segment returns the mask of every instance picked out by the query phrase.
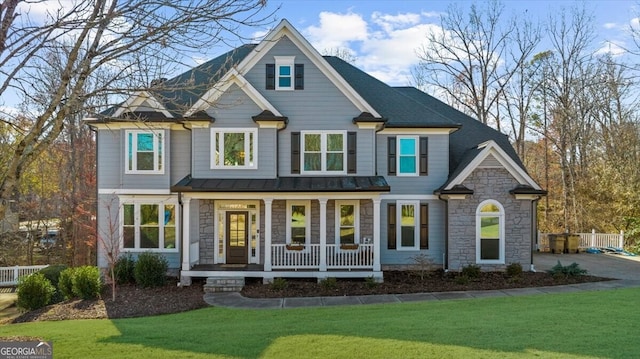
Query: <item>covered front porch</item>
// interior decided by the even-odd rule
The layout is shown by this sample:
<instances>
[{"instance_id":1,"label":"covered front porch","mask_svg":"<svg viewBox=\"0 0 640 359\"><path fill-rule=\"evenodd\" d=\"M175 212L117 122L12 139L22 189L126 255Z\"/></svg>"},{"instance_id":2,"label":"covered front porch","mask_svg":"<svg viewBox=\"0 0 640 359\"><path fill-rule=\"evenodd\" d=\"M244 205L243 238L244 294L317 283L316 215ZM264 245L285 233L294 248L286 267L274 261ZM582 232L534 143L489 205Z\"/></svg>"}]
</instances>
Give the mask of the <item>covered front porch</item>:
<instances>
[{"instance_id":1,"label":"covered front porch","mask_svg":"<svg viewBox=\"0 0 640 359\"><path fill-rule=\"evenodd\" d=\"M360 186L349 191L334 187L332 192L303 191L259 192L181 191L182 210L181 281L187 285L193 277L262 277L266 283L278 277L290 277L321 278L372 277L382 281L380 258L380 195L384 188L369 186Z\"/></svg>"}]
</instances>

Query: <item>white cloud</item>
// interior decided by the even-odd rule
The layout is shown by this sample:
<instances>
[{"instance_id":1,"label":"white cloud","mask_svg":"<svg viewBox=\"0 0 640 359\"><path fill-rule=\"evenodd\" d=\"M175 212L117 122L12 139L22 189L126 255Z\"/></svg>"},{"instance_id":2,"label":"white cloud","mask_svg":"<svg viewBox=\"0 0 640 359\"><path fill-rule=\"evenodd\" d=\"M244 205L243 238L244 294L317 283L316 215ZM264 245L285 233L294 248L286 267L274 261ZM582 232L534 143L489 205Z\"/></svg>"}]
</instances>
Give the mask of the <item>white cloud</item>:
<instances>
[{"instance_id":1,"label":"white cloud","mask_svg":"<svg viewBox=\"0 0 640 359\"><path fill-rule=\"evenodd\" d=\"M602 26L606 29L615 29L619 27L620 26L616 23L606 23Z\"/></svg>"},{"instance_id":2,"label":"white cloud","mask_svg":"<svg viewBox=\"0 0 640 359\"><path fill-rule=\"evenodd\" d=\"M364 20L361 15L352 13L343 14L326 12L321 12L319 16L320 20L319 26L309 26L306 31L309 41L319 50L347 47L350 47L350 43L356 41L364 41L368 38L367 24Z\"/></svg>"}]
</instances>

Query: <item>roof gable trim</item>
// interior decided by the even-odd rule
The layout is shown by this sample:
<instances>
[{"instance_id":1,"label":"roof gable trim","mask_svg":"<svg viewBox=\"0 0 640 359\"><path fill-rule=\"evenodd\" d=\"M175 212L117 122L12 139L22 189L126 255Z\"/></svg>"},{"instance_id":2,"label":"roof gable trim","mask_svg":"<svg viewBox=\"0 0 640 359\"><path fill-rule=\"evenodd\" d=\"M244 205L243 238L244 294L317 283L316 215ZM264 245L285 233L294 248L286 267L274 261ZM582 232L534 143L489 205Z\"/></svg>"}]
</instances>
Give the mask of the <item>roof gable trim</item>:
<instances>
[{"instance_id":1,"label":"roof gable trim","mask_svg":"<svg viewBox=\"0 0 640 359\"><path fill-rule=\"evenodd\" d=\"M133 112L137 110L143 103L148 102L150 107L155 109L159 112L163 114L168 118L173 118L174 116L167 110L165 106L152 95L147 91L139 91L131 96L122 104L118 108L113 115L113 117L119 117L126 112Z\"/></svg>"},{"instance_id":2,"label":"roof gable trim","mask_svg":"<svg viewBox=\"0 0 640 359\"><path fill-rule=\"evenodd\" d=\"M525 170L521 167L493 140L490 140L480 144L476 147L482 151L453 179L452 179L444 189L445 190L450 190L457 185L461 185L468 176L472 174L489 155L491 155L521 184L527 185L536 190L541 190L540 186L527 174Z\"/></svg>"}]
</instances>

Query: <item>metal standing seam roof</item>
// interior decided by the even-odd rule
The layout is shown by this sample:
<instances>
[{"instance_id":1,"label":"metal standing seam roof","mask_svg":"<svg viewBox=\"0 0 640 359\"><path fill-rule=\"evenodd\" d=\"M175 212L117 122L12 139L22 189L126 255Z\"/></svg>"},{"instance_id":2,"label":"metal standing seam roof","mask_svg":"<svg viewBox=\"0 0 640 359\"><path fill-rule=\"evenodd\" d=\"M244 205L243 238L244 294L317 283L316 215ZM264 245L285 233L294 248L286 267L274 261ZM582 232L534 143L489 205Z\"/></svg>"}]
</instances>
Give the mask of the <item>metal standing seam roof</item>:
<instances>
[{"instance_id":1,"label":"metal standing seam roof","mask_svg":"<svg viewBox=\"0 0 640 359\"><path fill-rule=\"evenodd\" d=\"M187 176L180 181L175 185L171 187L171 191L176 192L390 192L390 187L383 176L334 176L326 177L322 176L294 177L281 177L273 179L210 179L194 178Z\"/></svg>"}]
</instances>

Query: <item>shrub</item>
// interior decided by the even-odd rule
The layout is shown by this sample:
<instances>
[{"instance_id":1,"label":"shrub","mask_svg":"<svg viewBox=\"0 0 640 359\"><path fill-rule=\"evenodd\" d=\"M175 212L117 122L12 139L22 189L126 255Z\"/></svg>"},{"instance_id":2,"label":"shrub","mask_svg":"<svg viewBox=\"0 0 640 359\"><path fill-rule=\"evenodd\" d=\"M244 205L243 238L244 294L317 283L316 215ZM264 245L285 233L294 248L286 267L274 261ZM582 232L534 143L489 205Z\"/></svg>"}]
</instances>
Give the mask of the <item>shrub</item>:
<instances>
[{"instance_id":1,"label":"shrub","mask_svg":"<svg viewBox=\"0 0 640 359\"><path fill-rule=\"evenodd\" d=\"M64 298L69 299L74 298L73 287L73 281L74 275L76 268L71 267L64 270L60 273L58 285L58 289L61 294Z\"/></svg>"},{"instance_id":2,"label":"shrub","mask_svg":"<svg viewBox=\"0 0 640 359\"><path fill-rule=\"evenodd\" d=\"M334 277L329 277L324 279L323 278L320 282L320 285L326 290L332 290L337 288L337 279Z\"/></svg>"},{"instance_id":3,"label":"shrub","mask_svg":"<svg viewBox=\"0 0 640 359\"><path fill-rule=\"evenodd\" d=\"M271 284L271 288L276 291L281 291L287 288L288 284L287 280L284 278L282 278L278 277L280 278L275 278L274 280Z\"/></svg>"},{"instance_id":4,"label":"shrub","mask_svg":"<svg viewBox=\"0 0 640 359\"><path fill-rule=\"evenodd\" d=\"M137 284L142 287L156 287L163 286L166 282L166 274L168 267L168 262L162 255L150 252L146 252L139 255L134 268L134 276Z\"/></svg>"},{"instance_id":5,"label":"shrub","mask_svg":"<svg viewBox=\"0 0 640 359\"><path fill-rule=\"evenodd\" d=\"M48 279L41 273L35 273L19 280L17 289L18 293L17 302L17 306L25 310L34 310L48 305L55 291L54 287Z\"/></svg>"},{"instance_id":6,"label":"shrub","mask_svg":"<svg viewBox=\"0 0 640 359\"><path fill-rule=\"evenodd\" d=\"M373 289L377 287L379 284L373 276L368 276L370 277L365 278L365 281L366 285L369 289Z\"/></svg>"},{"instance_id":7,"label":"shrub","mask_svg":"<svg viewBox=\"0 0 640 359\"><path fill-rule=\"evenodd\" d=\"M114 264L114 279L117 284L130 284L135 283L135 278L134 274L135 266L135 261L133 257L129 252L127 254L120 256Z\"/></svg>"},{"instance_id":8,"label":"shrub","mask_svg":"<svg viewBox=\"0 0 640 359\"><path fill-rule=\"evenodd\" d=\"M83 266L75 269L72 279L73 291L74 295L83 299L93 299L99 297L102 285L99 267L93 266Z\"/></svg>"},{"instance_id":9,"label":"shrub","mask_svg":"<svg viewBox=\"0 0 640 359\"><path fill-rule=\"evenodd\" d=\"M52 265L42 269L43 270L38 271L43 274L50 282L53 286L55 290L52 296L49 304L53 304L58 303L64 300L64 295L59 289L59 284L58 286L59 279L61 272L67 268L67 265L60 265Z\"/></svg>"},{"instance_id":10,"label":"shrub","mask_svg":"<svg viewBox=\"0 0 640 359\"><path fill-rule=\"evenodd\" d=\"M433 263L430 257L423 253L417 255L410 258L414 263L420 276L421 280L423 280L429 275L429 271L432 267Z\"/></svg>"},{"instance_id":11,"label":"shrub","mask_svg":"<svg viewBox=\"0 0 640 359\"><path fill-rule=\"evenodd\" d=\"M463 275L469 278L467 279L472 279L479 278L481 274L481 270L480 266L479 266L471 264L470 265L463 267L461 271L462 275Z\"/></svg>"},{"instance_id":12,"label":"shrub","mask_svg":"<svg viewBox=\"0 0 640 359\"><path fill-rule=\"evenodd\" d=\"M469 275L461 274L455 277L455 281L457 284L464 285L468 284L470 281Z\"/></svg>"},{"instance_id":13,"label":"shrub","mask_svg":"<svg viewBox=\"0 0 640 359\"><path fill-rule=\"evenodd\" d=\"M506 268L506 272L507 276L511 278L518 277L522 276L523 271L522 267L520 263L510 263Z\"/></svg>"},{"instance_id":14,"label":"shrub","mask_svg":"<svg viewBox=\"0 0 640 359\"><path fill-rule=\"evenodd\" d=\"M587 273L587 270L581 269L577 263L573 263L567 266L563 266L559 260L556 265L549 270L547 272L554 276L562 276L569 277L583 275Z\"/></svg>"}]
</instances>

